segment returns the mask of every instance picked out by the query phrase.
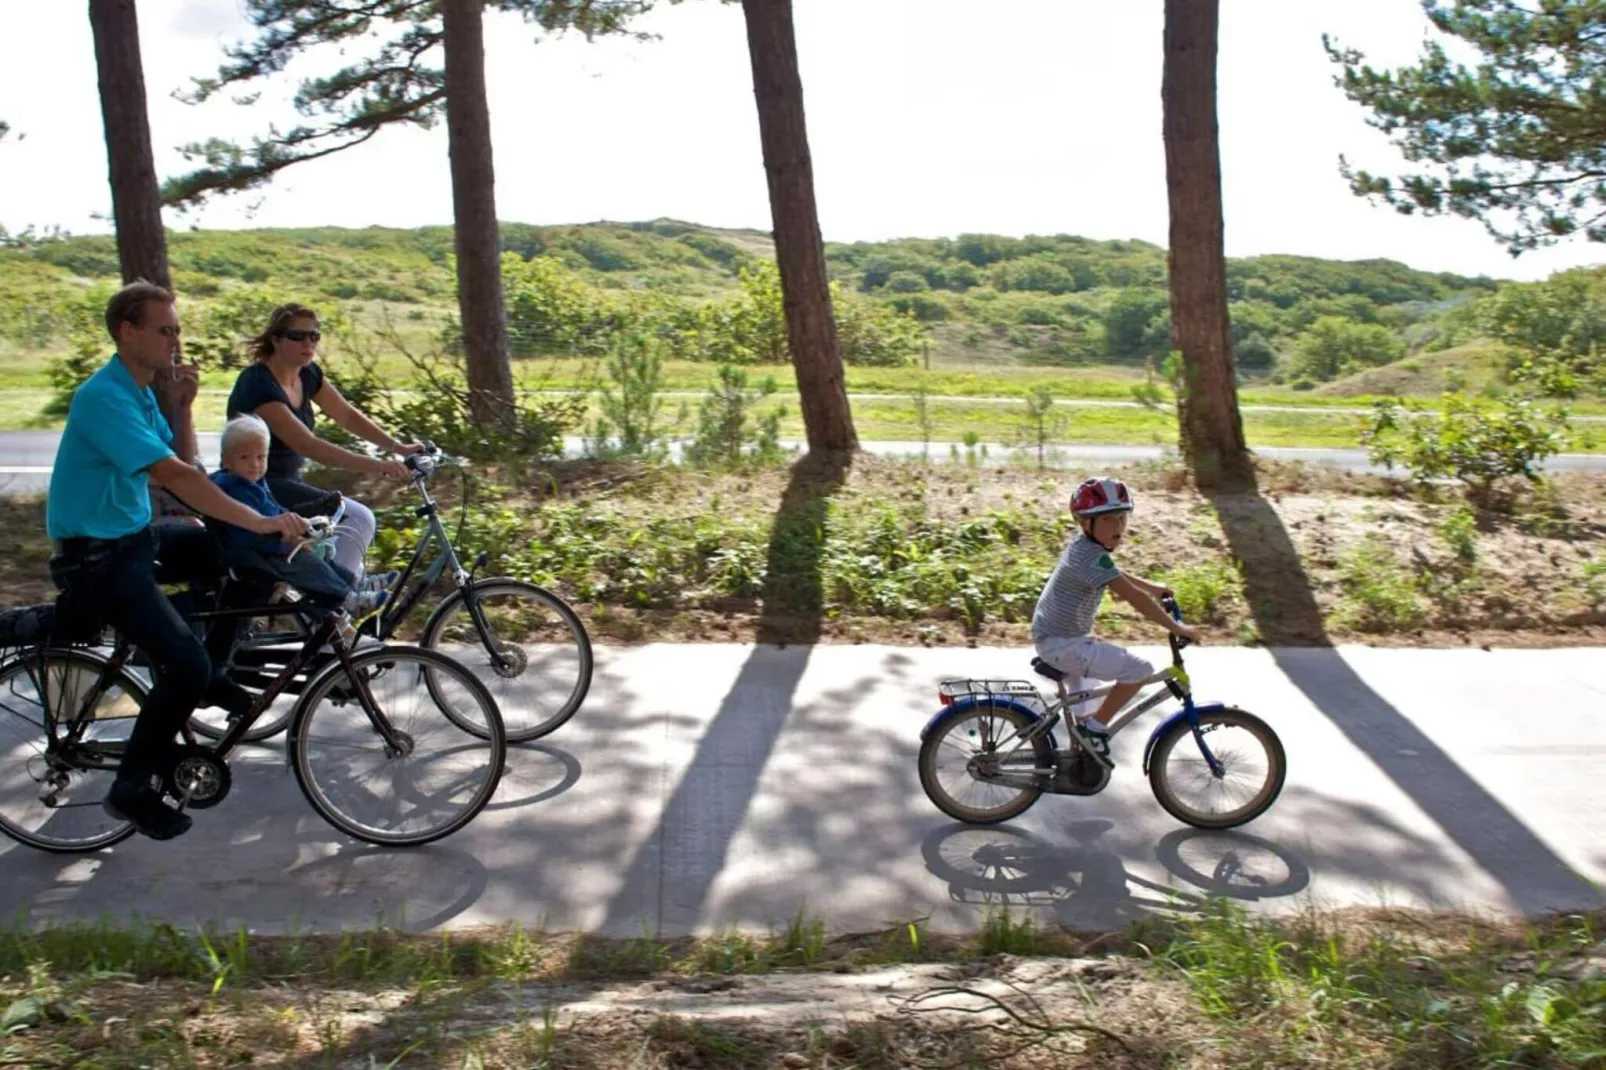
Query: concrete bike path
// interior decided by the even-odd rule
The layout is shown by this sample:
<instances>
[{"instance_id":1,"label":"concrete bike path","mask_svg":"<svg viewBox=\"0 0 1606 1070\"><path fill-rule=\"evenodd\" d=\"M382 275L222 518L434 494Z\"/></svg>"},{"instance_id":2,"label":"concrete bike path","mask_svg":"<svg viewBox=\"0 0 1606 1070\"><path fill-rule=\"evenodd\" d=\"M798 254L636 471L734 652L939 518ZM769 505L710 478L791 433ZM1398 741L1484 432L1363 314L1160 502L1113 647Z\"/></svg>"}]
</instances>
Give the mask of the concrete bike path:
<instances>
[{"instance_id":1,"label":"concrete bike path","mask_svg":"<svg viewBox=\"0 0 1606 1070\"><path fill-rule=\"evenodd\" d=\"M517 748L495 800L471 826L440 844L406 852L349 843L309 810L275 744L239 752L232 795L175 842L132 841L92 857L51 856L8 842L0 847L2 901L40 921L132 916L269 931L336 930L385 923L419 930L505 922L631 935L779 926L802 908L837 931L869 931L927 915L936 930L972 929L987 910L1005 904L1080 928L1118 927L1145 914L1195 909L1208 894L1230 894L1254 909L1293 911L1311 904L1421 906L1512 913L1606 905L1606 650L1193 649L1188 659L1198 692L1260 712L1282 736L1291 768L1285 792L1270 813L1235 834L1187 830L1161 811L1139 769L1143 742L1160 715L1152 712L1116 740L1116 776L1102 796L1047 796L1016 822L984 829L953 824L924 798L915 770L919 728L935 709L935 682L948 675L1023 677L1027 650L857 646L656 645L600 649L593 692L577 718L547 740Z\"/></svg>"}]
</instances>

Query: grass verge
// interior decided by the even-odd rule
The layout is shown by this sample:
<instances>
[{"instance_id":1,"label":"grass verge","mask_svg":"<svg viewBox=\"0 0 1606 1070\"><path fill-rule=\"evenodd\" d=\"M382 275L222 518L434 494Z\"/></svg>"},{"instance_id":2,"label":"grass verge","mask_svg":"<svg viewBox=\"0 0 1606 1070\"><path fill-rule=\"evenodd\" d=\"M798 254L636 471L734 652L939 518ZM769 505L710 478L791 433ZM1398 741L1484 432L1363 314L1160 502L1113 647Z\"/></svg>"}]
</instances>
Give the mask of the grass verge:
<instances>
[{"instance_id":1,"label":"grass verge","mask_svg":"<svg viewBox=\"0 0 1606 1070\"><path fill-rule=\"evenodd\" d=\"M18 1066L567 1067L1198 1067L1518 1067L1596 1070L1606 1065L1606 959L1601 915L1573 914L1521 924L1455 916L1368 912L1259 919L1222 905L1196 917L1147 921L1121 934L1078 934L994 913L969 937L913 937L919 926L826 940L821 923L800 917L780 933L615 941L518 929L415 935L384 931L273 937L98 925L0 933L1 1060Z\"/></svg>"}]
</instances>

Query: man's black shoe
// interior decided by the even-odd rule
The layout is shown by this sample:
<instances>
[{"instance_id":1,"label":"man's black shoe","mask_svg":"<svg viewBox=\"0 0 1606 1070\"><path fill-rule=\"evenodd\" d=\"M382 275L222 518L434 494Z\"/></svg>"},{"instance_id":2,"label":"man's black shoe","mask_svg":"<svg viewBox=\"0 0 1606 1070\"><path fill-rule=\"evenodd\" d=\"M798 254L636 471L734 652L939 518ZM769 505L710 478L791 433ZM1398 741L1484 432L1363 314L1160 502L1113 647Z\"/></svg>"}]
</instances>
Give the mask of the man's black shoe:
<instances>
[{"instance_id":1,"label":"man's black shoe","mask_svg":"<svg viewBox=\"0 0 1606 1070\"><path fill-rule=\"evenodd\" d=\"M167 806L158 792L149 786L118 778L113 784L102 807L113 818L132 823L139 833L156 840L169 840L188 831L192 824L191 818Z\"/></svg>"}]
</instances>

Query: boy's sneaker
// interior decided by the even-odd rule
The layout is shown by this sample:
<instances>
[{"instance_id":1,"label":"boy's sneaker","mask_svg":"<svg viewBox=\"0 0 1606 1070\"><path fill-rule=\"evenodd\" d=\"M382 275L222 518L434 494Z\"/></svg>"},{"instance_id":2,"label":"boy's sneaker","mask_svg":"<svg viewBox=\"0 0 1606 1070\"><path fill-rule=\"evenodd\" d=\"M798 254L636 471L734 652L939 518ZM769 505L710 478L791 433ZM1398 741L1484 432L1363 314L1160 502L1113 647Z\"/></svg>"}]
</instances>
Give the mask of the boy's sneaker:
<instances>
[{"instance_id":1,"label":"boy's sneaker","mask_svg":"<svg viewBox=\"0 0 1606 1070\"><path fill-rule=\"evenodd\" d=\"M132 823L137 831L150 838L158 840L171 839L189 830L192 824L190 817L166 805L157 791L146 783L120 777L114 781L103 804L104 811L115 819Z\"/></svg>"},{"instance_id":2,"label":"boy's sneaker","mask_svg":"<svg viewBox=\"0 0 1606 1070\"><path fill-rule=\"evenodd\" d=\"M366 591L389 591L400 577L400 571L393 570L378 574L370 573L364 578L357 589Z\"/></svg>"},{"instance_id":3,"label":"boy's sneaker","mask_svg":"<svg viewBox=\"0 0 1606 1070\"><path fill-rule=\"evenodd\" d=\"M349 595L344 607L348 617L356 626L379 610L388 600L388 590L357 588Z\"/></svg>"},{"instance_id":4,"label":"boy's sneaker","mask_svg":"<svg viewBox=\"0 0 1606 1070\"><path fill-rule=\"evenodd\" d=\"M1078 728L1097 752L1108 761L1110 749L1110 734L1107 726L1090 716L1078 722Z\"/></svg>"}]
</instances>

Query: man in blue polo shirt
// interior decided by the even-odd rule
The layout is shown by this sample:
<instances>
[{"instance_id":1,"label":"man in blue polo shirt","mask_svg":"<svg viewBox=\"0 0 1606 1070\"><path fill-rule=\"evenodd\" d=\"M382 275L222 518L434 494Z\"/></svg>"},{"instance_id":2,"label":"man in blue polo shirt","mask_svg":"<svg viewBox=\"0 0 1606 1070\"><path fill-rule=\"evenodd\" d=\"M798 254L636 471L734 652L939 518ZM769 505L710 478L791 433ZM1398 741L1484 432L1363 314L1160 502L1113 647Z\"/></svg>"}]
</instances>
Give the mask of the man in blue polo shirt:
<instances>
[{"instance_id":1,"label":"man in blue polo shirt","mask_svg":"<svg viewBox=\"0 0 1606 1070\"><path fill-rule=\"evenodd\" d=\"M203 472L173 454L174 431L160 412L151 385L159 374L173 381L181 442L190 440L190 407L196 395L197 370L178 365L180 328L171 292L142 280L124 287L107 303L106 324L117 353L75 392L52 470L47 507L47 530L56 547L49 566L65 615L112 625L152 660L155 683L136 721L104 808L152 838L168 839L189 829L190 818L165 804L157 787L179 730L206 695L214 679L208 653L159 588L157 562L191 569L217 555L208 531L192 526L151 528L150 482L160 485L200 513L258 533L294 538L306 533L306 521L292 513L266 518L224 494Z\"/></svg>"}]
</instances>

